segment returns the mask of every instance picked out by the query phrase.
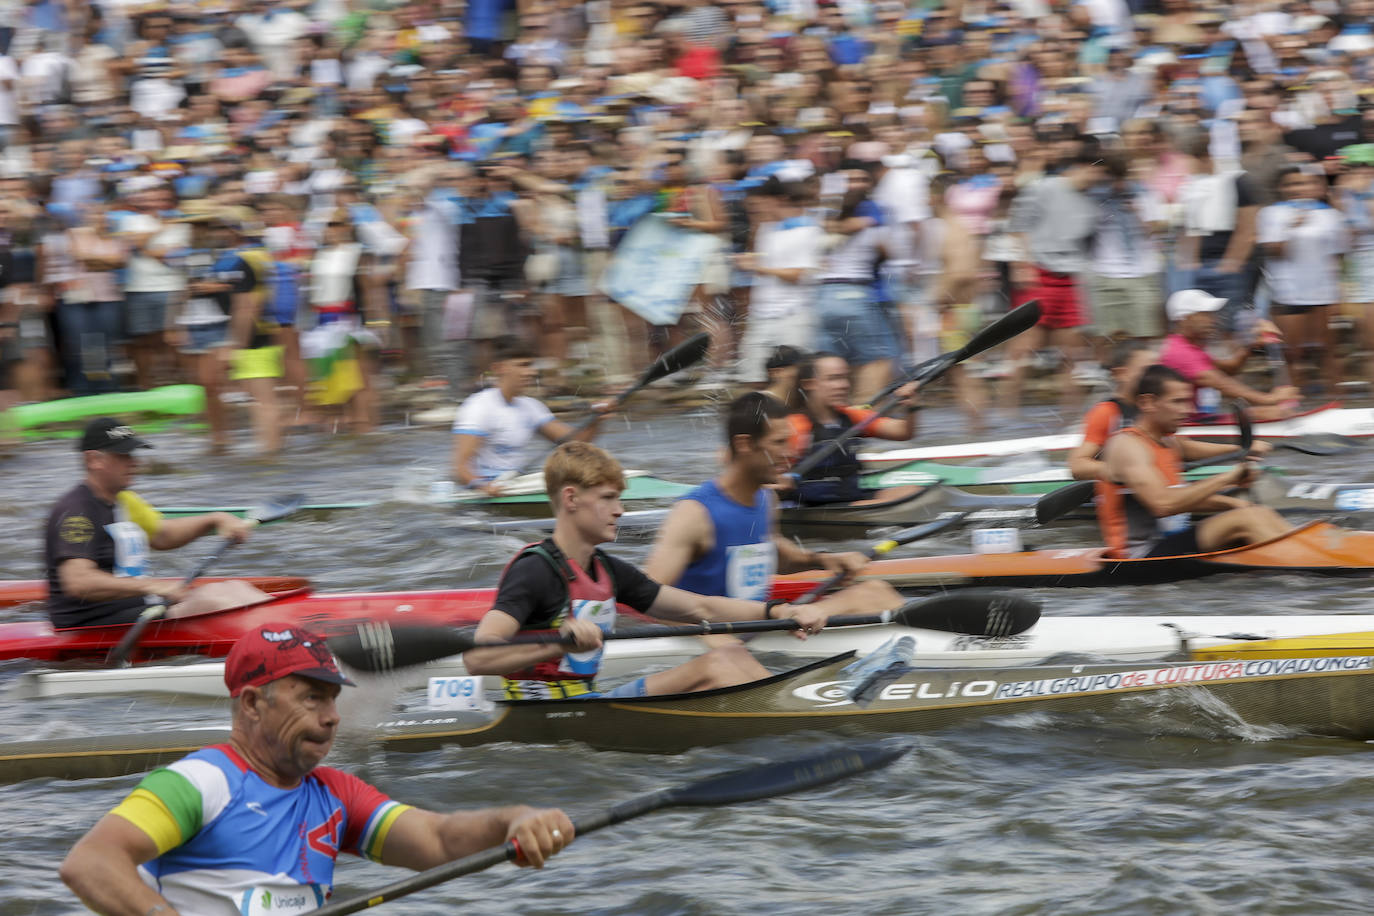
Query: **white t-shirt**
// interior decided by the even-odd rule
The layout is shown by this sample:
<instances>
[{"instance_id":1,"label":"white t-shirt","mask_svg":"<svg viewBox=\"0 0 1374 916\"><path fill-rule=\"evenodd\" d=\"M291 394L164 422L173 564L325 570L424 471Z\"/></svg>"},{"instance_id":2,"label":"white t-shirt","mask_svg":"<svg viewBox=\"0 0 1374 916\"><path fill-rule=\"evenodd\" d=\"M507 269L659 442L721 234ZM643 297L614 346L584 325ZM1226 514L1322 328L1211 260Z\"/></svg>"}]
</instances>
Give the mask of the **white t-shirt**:
<instances>
[{"instance_id":1,"label":"white t-shirt","mask_svg":"<svg viewBox=\"0 0 1374 916\"><path fill-rule=\"evenodd\" d=\"M456 227L457 203L441 194L432 194L411 223L413 235L408 253L406 288L424 290L454 290L458 288L458 243Z\"/></svg>"},{"instance_id":2,"label":"white t-shirt","mask_svg":"<svg viewBox=\"0 0 1374 916\"><path fill-rule=\"evenodd\" d=\"M1163 200L1153 190L1141 189L1130 198L1131 211L1119 217L1104 206L1093 241L1093 271L1100 276L1116 279L1140 278L1157 274L1162 266L1158 244L1150 234L1150 224L1164 221L1166 217ZM1131 225L1125 228L1118 223L1119 218L1130 219Z\"/></svg>"},{"instance_id":3,"label":"white t-shirt","mask_svg":"<svg viewBox=\"0 0 1374 916\"><path fill-rule=\"evenodd\" d=\"M802 216L760 226L755 244L761 266L777 269L801 269L813 274L820 266L823 229L812 220ZM800 283L791 283L771 275L759 274L755 277L750 302L750 313L759 318L781 318L807 309L814 300L814 287L808 279Z\"/></svg>"},{"instance_id":4,"label":"white t-shirt","mask_svg":"<svg viewBox=\"0 0 1374 916\"><path fill-rule=\"evenodd\" d=\"M478 436L485 440L475 459L475 470L479 477L496 477L504 473L521 470L527 466L529 445L539 429L555 418L547 407L534 398L522 396L508 402L499 389L493 387L477 392L466 399L457 411L452 433Z\"/></svg>"},{"instance_id":5,"label":"white t-shirt","mask_svg":"<svg viewBox=\"0 0 1374 916\"><path fill-rule=\"evenodd\" d=\"M12 82L12 87L7 89L0 85L0 125L10 126L18 124L18 111L16 97L20 82L20 71L14 59L9 54L0 55L0 82Z\"/></svg>"},{"instance_id":6,"label":"white t-shirt","mask_svg":"<svg viewBox=\"0 0 1374 916\"><path fill-rule=\"evenodd\" d=\"M1340 255L1349 249L1349 232L1344 215L1326 204L1313 201L1285 201L1262 208L1257 217L1257 240L1259 244L1286 243L1283 257L1266 259L1264 273L1269 283L1275 303L1288 306L1329 305L1340 301ZM1305 218L1295 229L1293 224L1301 213Z\"/></svg>"},{"instance_id":7,"label":"white t-shirt","mask_svg":"<svg viewBox=\"0 0 1374 916\"><path fill-rule=\"evenodd\" d=\"M125 283L125 292L173 292L186 289L185 273L178 267L171 266L164 261L146 254L136 253L128 261ZM119 227L121 232L140 234L156 230L149 242L150 247L176 249L190 248L191 239L189 223L165 223L150 215L141 213L130 213L121 220Z\"/></svg>"}]
</instances>

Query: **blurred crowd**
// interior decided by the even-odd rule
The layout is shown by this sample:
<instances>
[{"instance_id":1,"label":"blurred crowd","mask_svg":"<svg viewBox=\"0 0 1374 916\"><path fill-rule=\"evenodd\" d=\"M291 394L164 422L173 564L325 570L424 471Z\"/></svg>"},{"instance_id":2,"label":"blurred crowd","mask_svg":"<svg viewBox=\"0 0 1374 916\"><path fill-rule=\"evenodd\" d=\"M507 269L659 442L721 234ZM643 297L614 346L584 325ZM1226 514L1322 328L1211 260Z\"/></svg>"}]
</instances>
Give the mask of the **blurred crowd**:
<instances>
[{"instance_id":1,"label":"blurred crowd","mask_svg":"<svg viewBox=\"0 0 1374 916\"><path fill-rule=\"evenodd\" d=\"M0 38L0 405L192 380L207 388L216 445L226 444L225 398L252 401L259 447L274 450L285 427L329 416L360 430L377 424L380 386L400 377L462 398L481 382L490 340L516 333L537 346L544 392L624 385L662 348L701 328L713 334L709 371L730 382L764 383L775 346L839 352L853 368L856 403L883 387L901 367L961 345L972 331L1023 300L1041 301L1041 325L1010 344L995 368L958 377L958 395L976 421L990 376L1005 377L998 404L1015 408L1026 369L1062 371L1065 397L1102 377L1099 365L1113 340L1163 338L1169 294L1192 288L1226 300L1216 330L1245 340L1263 316L1282 332L1283 371L1309 394L1329 393L1355 369L1335 358L1334 331L1374 350L1374 89L1374 0L962 0L663 0L228 0L159 4L112 0L11 0Z\"/></svg>"}]
</instances>

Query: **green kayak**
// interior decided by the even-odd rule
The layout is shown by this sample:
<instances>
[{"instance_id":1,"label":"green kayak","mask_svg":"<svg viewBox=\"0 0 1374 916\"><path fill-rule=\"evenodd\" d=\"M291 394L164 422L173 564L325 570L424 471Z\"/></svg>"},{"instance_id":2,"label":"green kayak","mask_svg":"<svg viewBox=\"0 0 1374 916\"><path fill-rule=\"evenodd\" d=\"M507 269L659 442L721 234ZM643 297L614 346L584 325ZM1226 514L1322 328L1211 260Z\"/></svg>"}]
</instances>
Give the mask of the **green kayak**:
<instances>
[{"instance_id":1,"label":"green kayak","mask_svg":"<svg viewBox=\"0 0 1374 916\"><path fill-rule=\"evenodd\" d=\"M932 461L916 461L883 472L865 475L862 484L871 490L903 486L925 486L940 482L949 487L955 487L978 493L1040 494L1054 490L1072 481L1067 467L1051 466L1046 462L1019 462L991 467L945 464ZM1231 469L1228 465L1202 467L1185 472L1188 480L1202 479ZM1283 473L1276 468L1265 468L1269 473Z\"/></svg>"},{"instance_id":2,"label":"green kayak","mask_svg":"<svg viewBox=\"0 0 1374 916\"><path fill-rule=\"evenodd\" d=\"M401 500L431 505L472 506L491 512L517 515L546 513L548 505L547 497L543 491L542 472L513 479L507 486L508 494L497 497L475 496L466 491L437 486L424 493L407 492L398 496ZM627 471L627 486L621 498L627 501L672 500L692 490L693 486L660 479L641 471ZM241 516L252 507L246 506L173 506L158 508L163 515L171 517L186 516L221 511ZM297 514L306 513L326 514L331 512L366 508L379 504L378 500L352 502L308 503L300 507Z\"/></svg>"},{"instance_id":3,"label":"green kayak","mask_svg":"<svg viewBox=\"0 0 1374 916\"><path fill-rule=\"evenodd\" d=\"M204 390L198 385L171 385L144 391L112 393L62 399L18 406L5 413L4 422L8 428L23 431L26 437L57 437L79 435L81 424L94 417L111 416L126 418L147 428L149 419L160 417L195 415L204 412Z\"/></svg>"}]
</instances>

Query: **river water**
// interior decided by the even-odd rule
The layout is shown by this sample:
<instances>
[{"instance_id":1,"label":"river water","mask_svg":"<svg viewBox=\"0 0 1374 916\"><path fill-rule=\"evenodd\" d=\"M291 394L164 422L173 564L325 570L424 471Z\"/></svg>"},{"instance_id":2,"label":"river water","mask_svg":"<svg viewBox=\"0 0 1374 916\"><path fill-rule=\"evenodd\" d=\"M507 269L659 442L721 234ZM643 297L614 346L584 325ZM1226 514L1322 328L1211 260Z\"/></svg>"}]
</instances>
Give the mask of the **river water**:
<instances>
[{"instance_id":1,"label":"river water","mask_svg":"<svg viewBox=\"0 0 1374 916\"><path fill-rule=\"evenodd\" d=\"M1085 721L1030 714L908 738L915 749L892 767L811 792L738 806L661 812L585 837L540 873L503 866L405 899L380 912L495 916L813 914L955 914L1089 916L1104 914L1362 914L1374 910L1368 833L1374 814L1368 747L1356 742L1271 735L1223 726L1200 712L1196 726L1163 730L1147 721ZM575 815L666 785L832 745L836 738L814 733L663 756L600 753L577 745L546 747L504 745L382 757L366 753L366 729L355 726L330 761L357 771L400 800L438 809L520 801L562 806ZM224 557L217 574L306 574L322 589L387 589L492 584L522 538L465 530L454 512L388 501L374 509L270 526ZM162 434L137 489L154 504L249 504L264 497L304 490L312 501L384 499L395 483L447 462L448 434L438 430L398 429L360 438L315 438L295 440L278 464L202 456L204 441L190 434ZM0 915L80 912L57 878L55 867L70 844L138 781L132 777L81 782L33 781L0 789L10 828L0 833ZM1062 615L1363 612L1368 585L1357 580L1222 576L1198 582L1113 589L1041 590L1046 613ZM2 692L27 666L0 665L0 736L6 739L134 730L221 719L219 706L142 695L109 700L17 701ZM0 465L0 578L41 576L41 523L48 504L80 477L70 442L29 443ZM643 416L613 425L600 440L631 466L688 482L710 476L721 440L716 417L703 409L682 417ZM1305 479L1368 479L1374 458L1315 459L1279 452L1279 459ZM345 857L337 876L343 895L385 884L402 873ZM1092 526L1025 533L1038 546L1091 544ZM923 443L960 439L953 412L926 411ZM360 687L346 712L359 723L389 706L391 696ZM158 572L175 576L211 549L206 543L158 558ZM909 548L929 553L967 551L967 534L953 534ZM628 539L612 549L628 559L643 559L648 545ZM999 428L1003 436L1054 431L1047 413L1042 427Z\"/></svg>"}]
</instances>

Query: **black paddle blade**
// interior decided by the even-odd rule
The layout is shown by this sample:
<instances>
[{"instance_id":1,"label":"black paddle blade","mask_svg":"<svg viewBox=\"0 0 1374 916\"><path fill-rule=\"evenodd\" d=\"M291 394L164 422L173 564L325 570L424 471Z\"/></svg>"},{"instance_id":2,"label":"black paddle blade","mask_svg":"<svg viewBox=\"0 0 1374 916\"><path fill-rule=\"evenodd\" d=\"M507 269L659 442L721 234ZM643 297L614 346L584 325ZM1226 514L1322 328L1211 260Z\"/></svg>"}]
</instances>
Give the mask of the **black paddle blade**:
<instances>
[{"instance_id":1,"label":"black paddle blade","mask_svg":"<svg viewBox=\"0 0 1374 916\"><path fill-rule=\"evenodd\" d=\"M296 493L266 502L249 510L245 517L260 524L264 524L282 519L296 512L305 502L305 494Z\"/></svg>"},{"instance_id":2,"label":"black paddle blade","mask_svg":"<svg viewBox=\"0 0 1374 916\"><path fill-rule=\"evenodd\" d=\"M356 670L375 673L386 673L395 669L417 665L459 654L473 647L472 630L433 626L407 626L393 627L385 623L372 622L358 625L354 634L330 638L327 643L338 659Z\"/></svg>"},{"instance_id":3,"label":"black paddle blade","mask_svg":"<svg viewBox=\"0 0 1374 916\"><path fill-rule=\"evenodd\" d=\"M1322 456L1342 455L1365 449L1367 444L1355 438L1334 433L1318 433L1277 440L1273 443L1276 447L1285 448L1309 455Z\"/></svg>"},{"instance_id":4,"label":"black paddle blade","mask_svg":"<svg viewBox=\"0 0 1374 916\"><path fill-rule=\"evenodd\" d=\"M724 774L667 791L664 806L714 806L739 803L810 789L858 774L887 766L904 756L911 748L911 744L874 742L851 747L839 748Z\"/></svg>"},{"instance_id":5,"label":"black paddle blade","mask_svg":"<svg viewBox=\"0 0 1374 916\"><path fill-rule=\"evenodd\" d=\"M1095 481L1088 480L1071 483L1045 494L1037 500L1035 507L1035 515L1037 523L1043 525L1057 520L1092 499L1095 491Z\"/></svg>"},{"instance_id":6,"label":"black paddle blade","mask_svg":"<svg viewBox=\"0 0 1374 916\"><path fill-rule=\"evenodd\" d=\"M699 362L705 357L710 344L710 335L704 332L696 335L661 355L645 372L641 384L647 384L682 370Z\"/></svg>"},{"instance_id":7,"label":"black paddle blade","mask_svg":"<svg viewBox=\"0 0 1374 916\"><path fill-rule=\"evenodd\" d=\"M1041 616L1040 604L1022 596L986 589L962 589L932 598L917 600L906 604L893 615L893 622L907 626L990 637L999 637L1019 634L1035 624Z\"/></svg>"},{"instance_id":8,"label":"black paddle blade","mask_svg":"<svg viewBox=\"0 0 1374 916\"><path fill-rule=\"evenodd\" d=\"M1033 327L1041 318L1041 308L1038 300L1030 300L1000 318L978 332L957 353L956 362L997 346Z\"/></svg>"}]
</instances>

